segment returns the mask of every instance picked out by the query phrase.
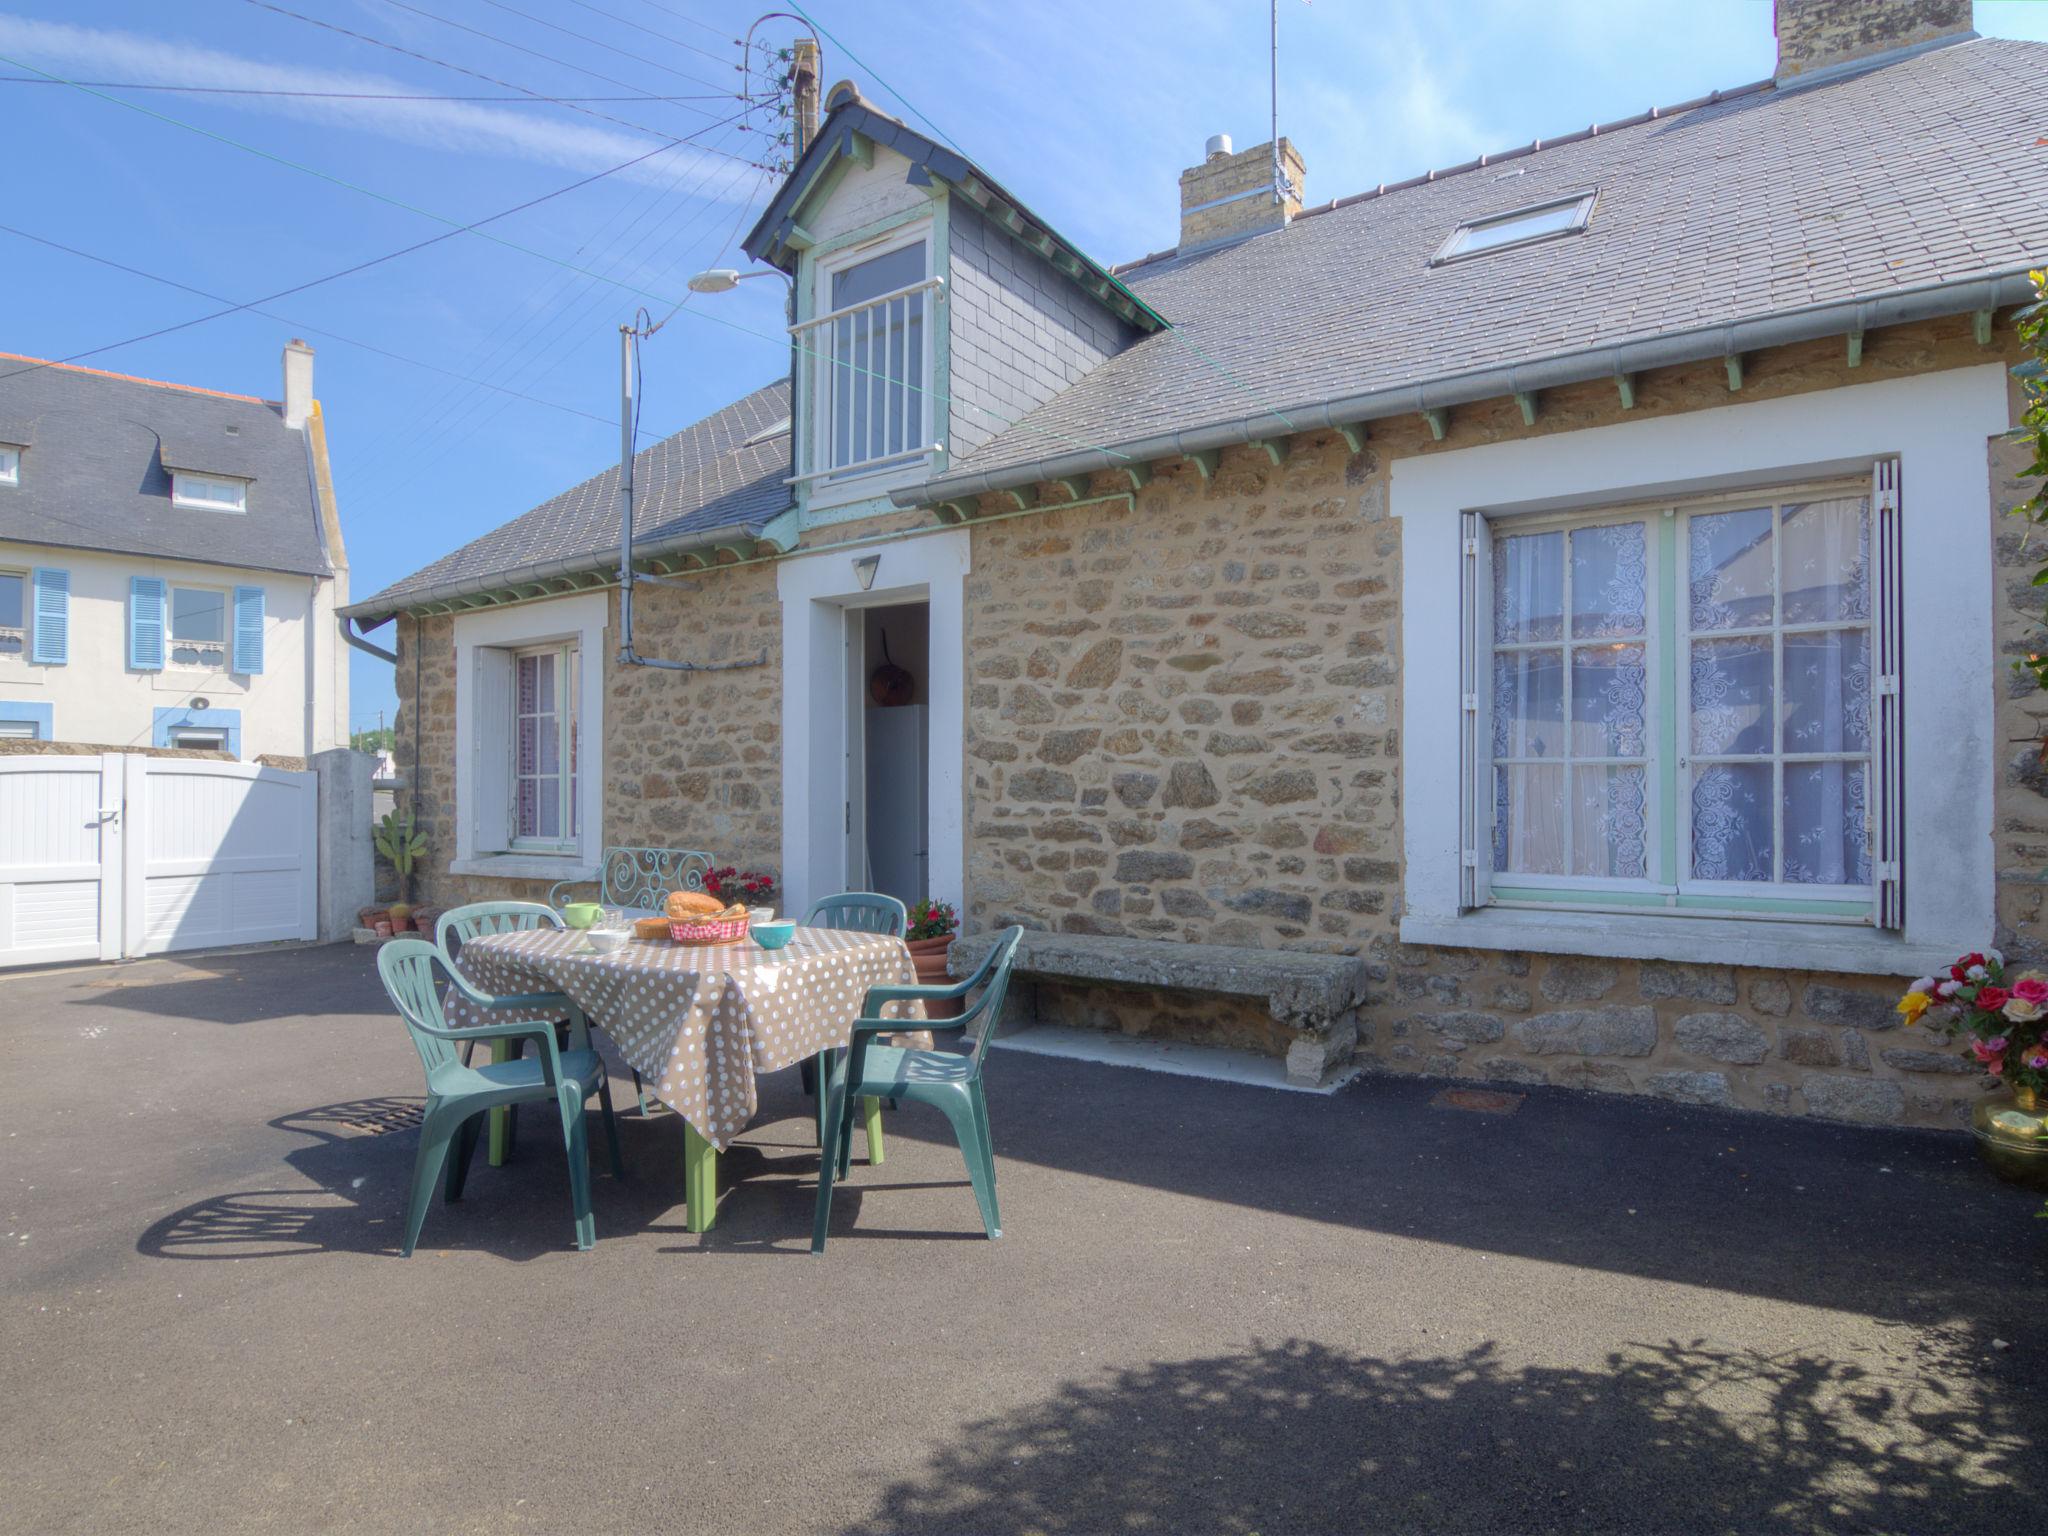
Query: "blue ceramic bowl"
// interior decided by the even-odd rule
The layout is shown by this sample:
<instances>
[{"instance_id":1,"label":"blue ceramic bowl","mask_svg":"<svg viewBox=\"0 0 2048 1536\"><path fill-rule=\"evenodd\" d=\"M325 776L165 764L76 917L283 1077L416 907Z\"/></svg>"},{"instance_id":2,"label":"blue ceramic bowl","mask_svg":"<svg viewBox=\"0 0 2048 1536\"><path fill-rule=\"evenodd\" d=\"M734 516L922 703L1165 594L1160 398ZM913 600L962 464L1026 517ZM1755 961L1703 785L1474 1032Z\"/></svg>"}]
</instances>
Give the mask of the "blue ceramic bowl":
<instances>
[{"instance_id":1,"label":"blue ceramic bowl","mask_svg":"<svg viewBox=\"0 0 2048 1536\"><path fill-rule=\"evenodd\" d=\"M753 940L761 947L768 950L777 950L788 944L798 925L792 921L776 922L752 925L750 930Z\"/></svg>"}]
</instances>

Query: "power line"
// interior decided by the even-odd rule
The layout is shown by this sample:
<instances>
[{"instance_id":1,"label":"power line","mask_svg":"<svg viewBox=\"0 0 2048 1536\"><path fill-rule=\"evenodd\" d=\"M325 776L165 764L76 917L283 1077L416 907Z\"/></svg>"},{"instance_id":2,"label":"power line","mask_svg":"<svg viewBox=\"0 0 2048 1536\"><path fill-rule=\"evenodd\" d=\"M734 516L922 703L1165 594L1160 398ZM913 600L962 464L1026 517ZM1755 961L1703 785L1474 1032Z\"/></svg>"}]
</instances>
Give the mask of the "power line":
<instances>
[{"instance_id":1,"label":"power line","mask_svg":"<svg viewBox=\"0 0 2048 1536\"><path fill-rule=\"evenodd\" d=\"M416 15L433 20L524 54L628 90L641 89L631 82L618 79L562 58L544 53L485 30L457 21L403 0L385 0L386 3ZM715 83L676 70L666 70L680 78L715 88ZM542 24L573 37L578 35L544 21ZM508 6L496 6L515 15L524 15ZM486 0L487 4L496 0Z\"/></svg>"},{"instance_id":2,"label":"power line","mask_svg":"<svg viewBox=\"0 0 2048 1536\"><path fill-rule=\"evenodd\" d=\"M444 375L481 388L580 417L607 426L617 425L613 420L418 359L337 332L262 309L255 303L234 306L235 311L244 310L298 330L416 367ZM0 232L100 265L218 303L233 304L222 295L27 231L0 223Z\"/></svg>"},{"instance_id":3,"label":"power line","mask_svg":"<svg viewBox=\"0 0 2048 1536\"><path fill-rule=\"evenodd\" d=\"M699 95L550 97L531 95L462 95L385 92L355 92L210 86L170 83L117 81L78 81L79 85L108 89L254 97L443 103L483 103L559 105L653 101L668 103L689 103L701 101L729 101L741 99L736 92ZM72 82L31 76L0 76L0 82L58 86Z\"/></svg>"},{"instance_id":4,"label":"power line","mask_svg":"<svg viewBox=\"0 0 2048 1536\"><path fill-rule=\"evenodd\" d=\"M483 227L603 179L678 146L683 141L675 140L614 166L469 224L457 226L396 251L360 262L336 272L299 284L242 304L121 341L94 348L51 361L72 362L108 351L150 340L247 309L257 304L267 304L296 293L346 277L442 242L462 233L477 233L488 239L499 239L484 232ZM249 148L223 136L114 97L101 96L106 100L144 114L240 148ZM277 156L263 155L282 164L305 170L345 186L351 185ZM18 68L34 69L34 66L0 56L0 61ZM0 379L10 378L35 369L31 367L0 375ZM426 216L447 224L452 222L430 214ZM511 242L499 241L516 249L526 249ZM395 202L394 198L382 200Z\"/></svg>"},{"instance_id":5,"label":"power line","mask_svg":"<svg viewBox=\"0 0 2048 1536\"><path fill-rule=\"evenodd\" d=\"M565 106L586 116L666 140L674 138L671 134L628 119L575 104L568 99L551 96L507 80L315 17L290 9L271 0L245 0L254 6L345 37L543 101ZM762 168L759 163L722 151L706 151L723 155L740 163ZM42 73L48 78L76 86L82 84ZM29 64L15 67L34 69Z\"/></svg>"},{"instance_id":6,"label":"power line","mask_svg":"<svg viewBox=\"0 0 2048 1536\"><path fill-rule=\"evenodd\" d=\"M485 240L559 267L591 277L640 298L667 305L674 302L664 295L488 231L480 226L506 216L500 215L465 225L452 218L283 156L131 101L109 95L66 80L84 93L128 110L240 150L257 157L358 193L372 199L437 222L454 226L450 233L472 233ZM969 401L956 400L946 394L906 380L895 379L870 368L820 354L802 342L772 335L706 310L691 309L690 313L720 327L788 347L798 354L827 363L846 374L866 376L944 404L960 404L1006 427L1020 427L1018 421ZM1088 448L1116 459L1128 459L1129 455L1103 444L1069 436L1052 428L1024 428L1040 436L1054 438L1071 446ZM63 79L26 62L0 54L0 65L29 70L52 79ZM444 235L421 243L427 245L449 237ZM267 302L282 295L272 295L255 302ZM195 324L217 316L208 316L185 324ZM674 147L672 142L648 153L658 153L660 148ZM182 324L169 330L186 328Z\"/></svg>"},{"instance_id":7,"label":"power line","mask_svg":"<svg viewBox=\"0 0 2048 1536\"><path fill-rule=\"evenodd\" d=\"M571 0L575 4L583 9L673 45L702 55L722 64L729 62L726 58L700 46L633 21L628 18L603 9L585 0Z\"/></svg>"},{"instance_id":8,"label":"power line","mask_svg":"<svg viewBox=\"0 0 2048 1536\"><path fill-rule=\"evenodd\" d=\"M724 37L725 33L721 29L703 21L699 18L677 10L656 0L642 0L654 9L661 11L678 19L686 21L716 35ZM737 42L737 39L726 38L727 41Z\"/></svg>"}]
</instances>

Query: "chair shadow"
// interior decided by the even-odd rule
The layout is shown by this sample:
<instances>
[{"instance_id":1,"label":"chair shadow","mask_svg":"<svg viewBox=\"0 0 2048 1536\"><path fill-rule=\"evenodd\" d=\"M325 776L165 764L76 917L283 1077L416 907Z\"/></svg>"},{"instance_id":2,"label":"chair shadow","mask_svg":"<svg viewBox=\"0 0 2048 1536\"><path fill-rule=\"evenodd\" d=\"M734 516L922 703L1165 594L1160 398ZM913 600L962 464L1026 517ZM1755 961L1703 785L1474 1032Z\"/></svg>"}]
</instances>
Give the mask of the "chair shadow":
<instances>
[{"instance_id":1,"label":"chair shadow","mask_svg":"<svg viewBox=\"0 0 2048 1536\"><path fill-rule=\"evenodd\" d=\"M983 1536L1109 1531L1308 1533L1367 1530L1546 1531L2012 1530L2036 1515L2043 1482L2025 1409L1973 1375L1968 1361L1987 1342L1959 1328L1944 1335L1952 1358L1938 1374L1881 1376L1862 1366L1798 1351L1769 1354L1697 1341L1630 1345L1594 1367L1513 1365L1492 1341L1460 1353L1382 1358L1297 1339L1204 1358L1142 1364L1063 1384L1051 1396L964 1426L925 1466L882 1492L869 1516L840 1526L854 1536L919 1536L971 1531Z\"/></svg>"},{"instance_id":2,"label":"chair shadow","mask_svg":"<svg viewBox=\"0 0 2048 1536\"><path fill-rule=\"evenodd\" d=\"M191 1203L153 1223L137 1241L138 1252L151 1257L186 1260L291 1258L331 1252L398 1255L424 1099L390 1096L335 1102L277 1116L268 1125L312 1138L282 1159L304 1182L301 1186L231 1191ZM574 1248L565 1148L552 1115L534 1112L521 1123L512 1155L503 1167L491 1168L481 1143L474 1155L463 1199L450 1205L436 1194L420 1238L421 1249L468 1249L522 1262ZM627 1112L617 1117L625 1179L611 1177L600 1127L591 1126L591 1201L600 1240L652 1228L683 1201L681 1121L672 1116L646 1120Z\"/></svg>"}]
</instances>

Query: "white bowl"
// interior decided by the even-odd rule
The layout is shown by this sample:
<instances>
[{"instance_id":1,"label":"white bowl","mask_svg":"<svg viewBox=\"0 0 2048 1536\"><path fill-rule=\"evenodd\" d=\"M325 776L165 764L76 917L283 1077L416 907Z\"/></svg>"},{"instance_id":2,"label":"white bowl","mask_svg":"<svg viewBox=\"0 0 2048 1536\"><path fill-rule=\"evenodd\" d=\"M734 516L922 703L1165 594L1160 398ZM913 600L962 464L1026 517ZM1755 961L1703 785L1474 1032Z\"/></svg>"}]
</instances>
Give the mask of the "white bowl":
<instances>
[{"instance_id":1,"label":"white bowl","mask_svg":"<svg viewBox=\"0 0 2048 1536\"><path fill-rule=\"evenodd\" d=\"M748 915L750 927L756 924L764 924L774 921L775 911L772 907L754 907L749 909Z\"/></svg>"},{"instance_id":2,"label":"white bowl","mask_svg":"<svg viewBox=\"0 0 2048 1536\"><path fill-rule=\"evenodd\" d=\"M587 947L593 952L607 954L622 950L633 937L629 930L592 928L586 932Z\"/></svg>"}]
</instances>

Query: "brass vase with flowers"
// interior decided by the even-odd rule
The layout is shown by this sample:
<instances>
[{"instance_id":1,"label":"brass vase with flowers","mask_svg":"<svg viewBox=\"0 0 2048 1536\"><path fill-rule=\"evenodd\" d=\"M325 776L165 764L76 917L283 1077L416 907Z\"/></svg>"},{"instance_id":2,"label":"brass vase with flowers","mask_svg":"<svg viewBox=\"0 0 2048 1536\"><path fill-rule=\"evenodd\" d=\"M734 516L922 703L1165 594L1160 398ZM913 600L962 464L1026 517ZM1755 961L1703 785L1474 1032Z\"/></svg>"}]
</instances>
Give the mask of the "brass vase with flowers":
<instances>
[{"instance_id":1,"label":"brass vase with flowers","mask_svg":"<svg viewBox=\"0 0 2048 1536\"><path fill-rule=\"evenodd\" d=\"M1961 956L1944 977L1921 977L1899 1002L1898 1011L1908 1024L1919 1023L1950 1038L1962 1038L1975 1062L2000 1085L1974 1108L1971 1123L1982 1157L2002 1179L2048 1191L2048 978L2031 971L2008 977L2001 953L1991 950Z\"/></svg>"}]
</instances>

